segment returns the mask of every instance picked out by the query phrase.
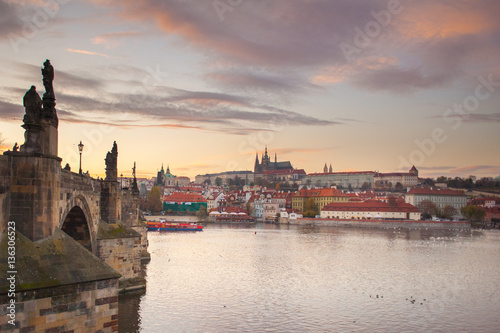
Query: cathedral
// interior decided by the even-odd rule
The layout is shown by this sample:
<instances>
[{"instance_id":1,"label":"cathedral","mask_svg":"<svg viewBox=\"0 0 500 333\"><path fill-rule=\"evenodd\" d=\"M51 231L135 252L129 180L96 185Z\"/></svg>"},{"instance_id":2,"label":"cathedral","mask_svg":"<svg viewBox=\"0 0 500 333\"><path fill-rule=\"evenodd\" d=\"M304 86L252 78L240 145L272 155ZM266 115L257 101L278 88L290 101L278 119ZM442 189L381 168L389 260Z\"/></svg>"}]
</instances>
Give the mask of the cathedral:
<instances>
[{"instance_id":1,"label":"cathedral","mask_svg":"<svg viewBox=\"0 0 500 333\"><path fill-rule=\"evenodd\" d=\"M293 171L294 170L290 162L291 161L281 162L277 162L277 154L275 154L275 161L271 162L270 158L267 151L267 145L265 149L265 153L262 157L262 161L263 162L259 163L258 153L256 156L256 159L254 169L254 173L256 174L260 174L265 173L269 171L273 171L282 170L282 171L289 170Z\"/></svg>"},{"instance_id":2,"label":"cathedral","mask_svg":"<svg viewBox=\"0 0 500 333\"><path fill-rule=\"evenodd\" d=\"M306 174L303 169L297 170L294 169L291 164L290 161L280 162L277 161L277 154L275 154L274 162L272 162L268 154L266 145L265 152L262 156L261 162L257 153L254 168L254 174L256 179L261 178L270 181L297 181L303 178Z\"/></svg>"}]
</instances>

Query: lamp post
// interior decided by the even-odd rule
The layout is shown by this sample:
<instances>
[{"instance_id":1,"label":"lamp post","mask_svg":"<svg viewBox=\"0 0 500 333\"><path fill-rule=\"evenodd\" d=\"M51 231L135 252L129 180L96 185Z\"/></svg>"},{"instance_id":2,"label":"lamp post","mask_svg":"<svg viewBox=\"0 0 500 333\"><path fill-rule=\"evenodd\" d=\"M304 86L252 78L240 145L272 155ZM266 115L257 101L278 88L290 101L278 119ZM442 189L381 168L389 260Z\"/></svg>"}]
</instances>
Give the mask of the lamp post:
<instances>
[{"instance_id":1,"label":"lamp post","mask_svg":"<svg viewBox=\"0 0 500 333\"><path fill-rule=\"evenodd\" d=\"M84 146L80 140L80 143L78 144L78 148L80 156L80 162L79 173L81 176L82 172L82 153Z\"/></svg>"}]
</instances>

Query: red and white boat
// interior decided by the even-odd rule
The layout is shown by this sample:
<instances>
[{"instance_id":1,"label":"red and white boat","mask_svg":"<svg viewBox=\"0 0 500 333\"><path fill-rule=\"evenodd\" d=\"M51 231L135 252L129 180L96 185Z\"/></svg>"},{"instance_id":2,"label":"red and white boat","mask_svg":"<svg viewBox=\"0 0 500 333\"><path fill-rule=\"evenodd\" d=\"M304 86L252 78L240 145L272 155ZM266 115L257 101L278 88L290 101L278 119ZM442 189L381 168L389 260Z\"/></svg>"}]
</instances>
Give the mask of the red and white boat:
<instances>
[{"instance_id":1,"label":"red and white boat","mask_svg":"<svg viewBox=\"0 0 500 333\"><path fill-rule=\"evenodd\" d=\"M148 222L150 221L146 222L148 231L202 231L204 226L193 223L182 223L162 221L156 222Z\"/></svg>"}]
</instances>

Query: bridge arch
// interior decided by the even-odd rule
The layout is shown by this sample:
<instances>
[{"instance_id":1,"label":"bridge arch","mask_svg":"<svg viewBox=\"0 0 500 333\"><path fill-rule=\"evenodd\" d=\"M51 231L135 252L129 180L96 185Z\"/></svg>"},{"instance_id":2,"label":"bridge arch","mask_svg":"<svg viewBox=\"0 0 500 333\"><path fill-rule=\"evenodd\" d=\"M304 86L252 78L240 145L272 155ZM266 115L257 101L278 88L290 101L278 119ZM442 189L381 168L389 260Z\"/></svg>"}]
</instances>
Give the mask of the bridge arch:
<instances>
[{"instance_id":1,"label":"bridge arch","mask_svg":"<svg viewBox=\"0 0 500 333\"><path fill-rule=\"evenodd\" d=\"M95 242L96 236L93 218L86 200L83 196L79 195L68 202L65 211L62 215L62 218L60 222L60 229L70 236L94 254L96 245Z\"/></svg>"}]
</instances>

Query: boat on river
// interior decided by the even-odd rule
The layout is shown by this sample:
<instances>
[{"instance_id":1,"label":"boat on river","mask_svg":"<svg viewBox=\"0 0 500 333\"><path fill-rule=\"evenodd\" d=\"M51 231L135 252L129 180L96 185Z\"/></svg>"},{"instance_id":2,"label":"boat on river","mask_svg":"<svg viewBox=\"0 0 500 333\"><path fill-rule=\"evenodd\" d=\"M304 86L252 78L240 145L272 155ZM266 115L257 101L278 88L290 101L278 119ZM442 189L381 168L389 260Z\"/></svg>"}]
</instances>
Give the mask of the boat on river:
<instances>
[{"instance_id":1,"label":"boat on river","mask_svg":"<svg viewBox=\"0 0 500 333\"><path fill-rule=\"evenodd\" d=\"M203 226L193 223L183 223L162 221L156 222L146 222L148 231L203 231Z\"/></svg>"}]
</instances>

